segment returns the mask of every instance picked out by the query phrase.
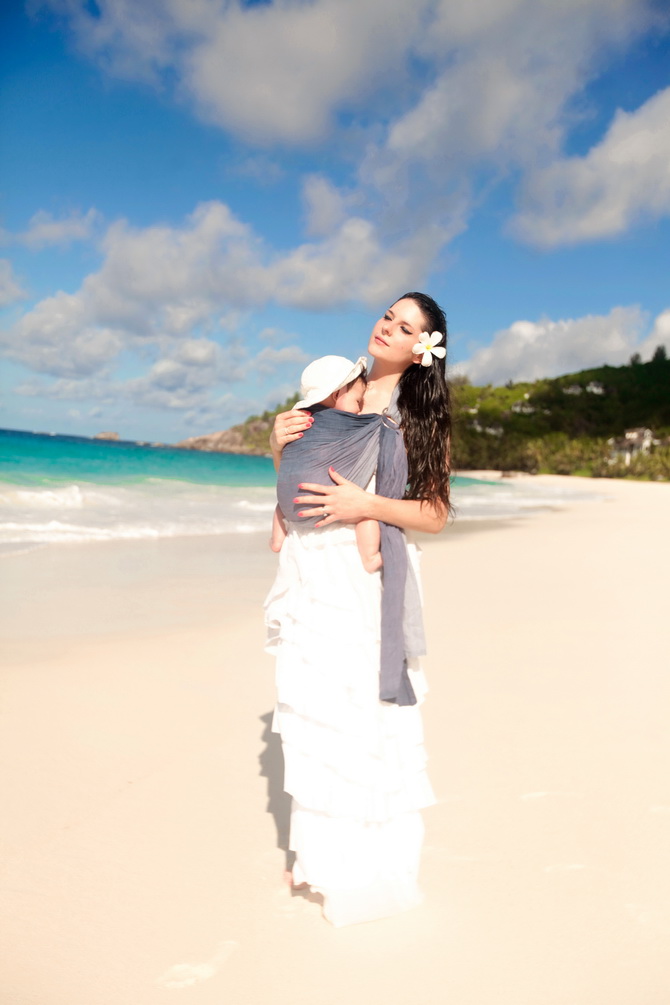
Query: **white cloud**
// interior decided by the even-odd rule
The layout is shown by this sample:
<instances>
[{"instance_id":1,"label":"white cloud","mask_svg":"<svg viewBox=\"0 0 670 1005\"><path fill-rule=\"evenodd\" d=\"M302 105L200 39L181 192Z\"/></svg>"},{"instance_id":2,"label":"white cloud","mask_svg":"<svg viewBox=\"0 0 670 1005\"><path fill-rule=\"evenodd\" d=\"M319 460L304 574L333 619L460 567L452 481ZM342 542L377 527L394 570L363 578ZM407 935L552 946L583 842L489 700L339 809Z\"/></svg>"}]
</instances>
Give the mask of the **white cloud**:
<instances>
[{"instance_id":1,"label":"white cloud","mask_svg":"<svg viewBox=\"0 0 670 1005\"><path fill-rule=\"evenodd\" d=\"M347 206L345 197L324 175L308 175L305 179L303 185L303 200L305 205L306 219L306 232L312 236L323 236L332 233L345 219Z\"/></svg>"},{"instance_id":2,"label":"white cloud","mask_svg":"<svg viewBox=\"0 0 670 1005\"><path fill-rule=\"evenodd\" d=\"M145 375L115 384L116 393L141 405L172 409L200 409L210 404L210 391L222 384L230 384L248 379L250 368L266 374L273 372L283 365L300 362L306 357L297 346L288 346L278 350L266 347L256 354L233 339L225 346L211 340L201 338L186 340L173 345L171 353L158 358Z\"/></svg>"},{"instance_id":3,"label":"white cloud","mask_svg":"<svg viewBox=\"0 0 670 1005\"><path fill-rule=\"evenodd\" d=\"M225 169L227 173L231 175L250 179L262 186L271 186L282 180L285 175L285 170L278 161L271 158L265 154L253 154L227 164Z\"/></svg>"},{"instance_id":4,"label":"white cloud","mask_svg":"<svg viewBox=\"0 0 670 1005\"><path fill-rule=\"evenodd\" d=\"M16 393L24 397L47 398L62 400L94 400L99 404L109 405L115 400L112 388L109 383L98 378L60 378L56 380L48 381L38 378L31 378L23 382L16 387Z\"/></svg>"},{"instance_id":5,"label":"white cloud","mask_svg":"<svg viewBox=\"0 0 670 1005\"><path fill-rule=\"evenodd\" d=\"M254 276L259 264L254 235L219 202L198 206L181 227L133 228L121 221L110 227L101 244L105 257L100 270L87 276L76 294L60 292L41 301L25 314L3 338L8 356L35 370L58 376L82 376L104 371L123 349L147 340L162 345L175 339L189 338L201 327L217 328L219 310L224 313L231 302L244 305L253 298Z\"/></svg>"},{"instance_id":6,"label":"white cloud","mask_svg":"<svg viewBox=\"0 0 670 1005\"><path fill-rule=\"evenodd\" d=\"M280 329L273 327L264 327L258 334L258 339L271 345L276 345L285 337L285 333Z\"/></svg>"},{"instance_id":7,"label":"white cloud","mask_svg":"<svg viewBox=\"0 0 670 1005\"><path fill-rule=\"evenodd\" d=\"M26 294L14 273L12 265L10 261L6 259L0 259L0 309L9 306L14 303L25 298Z\"/></svg>"},{"instance_id":8,"label":"white cloud","mask_svg":"<svg viewBox=\"0 0 670 1005\"><path fill-rule=\"evenodd\" d=\"M78 296L59 292L53 296L44 299L22 317L2 338L7 356L35 371L63 377L87 376L106 370L109 363L116 357L123 347L123 333L98 323L88 314L85 302Z\"/></svg>"},{"instance_id":9,"label":"white cloud","mask_svg":"<svg viewBox=\"0 0 670 1005\"><path fill-rule=\"evenodd\" d=\"M178 363L190 366L211 368L221 363L221 347L215 342L201 338L199 339L187 339L179 344L175 353L175 359Z\"/></svg>"},{"instance_id":10,"label":"white cloud","mask_svg":"<svg viewBox=\"0 0 670 1005\"><path fill-rule=\"evenodd\" d=\"M180 414L180 422L198 432L221 430L245 418L259 407L257 401L242 400L231 393L225 393L217 397L206 401L201 400L193 407Z\"/></svg>"},{"instance_id":11,"label":"white cloud","mask_svg":"<svg viewBox=\"0 0 670 1005\"><path fill-rule=\"evenodd\" d=\"M167 71L176 77L178 92L193 105L200 116L242 136L267 144L275 141L301 143L323 136L338 109L365 106L371 95L402 83L408 37L413 34L429 2L422 0L411 6L402 0L358 0L357 4L331 0L286 0L277 4L246 5L207 0L99 0L97 15L77 0L47 0L42 4L66 15L82 50L113 74L161 84Z\"/></svg>"},{"instance_id":12,"label":"white cloud","mask_svg":"<svg viewBox=\"0 0 670 1005\"><path fill-rule=\"evenodd\" d=\"M195 408L204 403L207 397L207 392L217 384L219 380L217 373L208 369L193 368L185 366L172 359L161 359L154 364L146 375L126 381L118 387L119 392L133 403L148 407L171 410L175 409L182 410Z\"/></svg>"},{"instance_id":13,"label":"white cloud","mask_svg":"<svg viewBox=\"0 0 670 1005\"><path fill-rule=\"evenodd\" d=\"M55 245L67 245L75 241L83 241L91 239L102 220L101 214L92 207L83 215L77 211L59 219L47 211L41 209L33 215L25 231L13 235L3 232L6 240L12 240L33 250L38 250Z\"/></svg>"},{"instance_id":14,"label":"white cloud","mask_svg":"<svg viewBox=\"0 0 670 1005\"><path fill-rule=\"evenodd\" d=\"M428 61L434 71L412 106L392 119L383 139L370 145L361 167L361 180L383 192L386 198L399 204L419 188L429 199L437 192L448 194L452 186L464 183L472 174L473 165L496 173L518 166L525 168L558 152L566 127L565 107L587 81L604 49L629 42L649 25L649 4L642 0L473 0L467 4L444 0L435 7L436 17L421 42L413 41L417 54Z\"/></svg>"},{"instance_id":15,"label":"white cloud","mask_svg":"<svg viewBox=\"0 0 670 1005\"><path fill-rule=\"evenodd\" d=\"M287 365L305 365L310 357L297 345L276 348L267 345L251 359L250 365L264 373L274 373L279 367Z\"/></svg>"},{"instance_id":16,"label":"white cloud","mask_svg":"<svg viewBox=\"0 0 670 1005\"><path fill-rule=\"evenodd\" d=\"M346 198L324 177L308 178L304 189L309 237L332 237L360 205L382 240L421 233L425 226L438 228L443 240L434 243L433 256L464 227L470 211L490 185L508 171L533 172L559 158L567 127L575 115L570 103L599 68L607 51L626 48L654 23L655 0L468 0L468 4L451 0L284 0L280 3L248 4L207 0L98 0L95 14L84 0L40 0L65 16L82 50L108 73L144 80L190 104L200 116L260 147L327 144L329 156L341 162L344 155L356 179ZM238 165L265 182L277 177L277 164L262 153ZM322 302L313 288L304 303Z\"/></svg>"},{"instance_id":17,"label":"white cloud","mask_svg":"<svg viewBox=\"0 0 670 1005\"><path fill-rule=\"evenodd\" d=\"M81 48L107 72L164 85L168 75L177 81L177 91L206 119L259 144L310 142L324 138L339 112L372 113L378 124L392 118L386 152L423 147L426 159L438 147L442 169L456 157L495 152L501 146L509 157L515 146L534 149L545 144L566 98L586 80L596 53L611 44L627 44L652 21L653 0L471 0L466 4L451 0L316 0L247 5L209 0L98 0L96 14L84 0L43 0L42 4L65 15ZM412 67L421 64L421 77L413 76Z\"/></svg>"},{"instance_id":18,"label":"white cloud","mask_svg":"<svg viewBox=\"0 0 670 1005\"><path fill-rule=\"evenodd\" d=\"M277 301L282 304L313 310L327 309L352 302L361 302L369 306L384 304L402 288L420 286L438 250L448 238L447 232L437 225L427 227L419 234L395 241L385 240L374 224L360 217L351 217L343 222L334 234L320 242L305 243L278 260L267 270L271 288Z\"/></svg>"},{"instance_id":19,"label":"white cloud","mask_svg":"<svg viewBox=\"0 0 670 1005\"><path fill-rule=\"evenodd\" d=\"M122 221L110 226L102 245L105 257L101 270L86 278L80 294L96 317L116 320L138 335L181 335L209 320L214 306L231 303L243 307L255 303L260 276L262 244L249 227L237 219L226 205L214 201L198 205L181 226L154 226L135 228Z\"/></svg>"},{"instance_id":20,"label":"white cloud","mask_svg":"<svg viewBox=\"0 0 670 1005\"><path fill-rule=\"evenodd\" d=\"M531 175L524 189L521 210L512 225L514 232L529 242L546 247L614 236L624 232L639 219L655 219L670 212L670 87L659 92L633 113L618 111L604 139L582 157L562 158Z\"/></svg>"},{"instance_id":21,"label":"white cloud","mask_svg":"<svg viewBox=\"0 0 670 1005\"><path fill-rule=\"evenodd\" d=\"M670 309L667 309L656 317L652 330L649 335L643 342L638 350L644 359L650 358L654 351L659 345L663 345L670 356Z\"/></svg>"},{"instance_id":22,"label":"white cloud","mask_svg":"<svg viewBox=\"0 0 670 1005\"><path fill-rule=\"evenodd\" d=\"M265 143L277 140L302 143L324 135L336 110L348 105L360 106L379 87L383 69L392 61L400 67L405 59L405 33L393 8L404 7L409 23L416 17L405 4L372 0L354 5L335 0L318 0L309 4L289 2L248 7L229 6L213 31L192 48L184 62L184 84L202 115L244 136ZM369 44L374 36L375 46Z\"/></svg>"},{"instance_id":23,"label":"white cloud","mask_svg":"<svg viewBox=\"0 0 670 1005\"><path fill-rule=\"evenodd\" d=\"M191 362L185 355L205 351L204 343L193 337L219 332L232 312L261 307L273 301L284 306L311 309L328 309L354 301L381 305L402 288L420 283L445 235L438 227L428 228L419 237L394 243L383 239L373 224L360 218L347 218L329 238L306 243L281 255L266 247L249 226L240 222L224 204L215 201L199 205L181 226L156 226L133 228L123 221L111 225L101 244L105 258L99 271L88 275L76 293L59 292L35 305L2 337L8 356L37 371L63 377L86 376L105 371L125 347L136 350L143 344L158 346L165 354L173 342L182 341L180 366Z\"/></svg>"},{"instance_id":24,"label":"white cloud","mask_svg":"<svg viewBox=\"0 0 670 1005\"><path fill-rule=\"evenodd\" d=\"M48 396L71 398L91 397L92 387L96 387L98 397L105 396L116 401L125 400L139 406L164 410L189 412L202 418L213 410L219 417L223 401L230 412L236 398L230 393L213 398L219 385L240 382L248 378L250 369L266 376L288 366L293 370L307 361L308 357L298 346L292 345L277 349L265 346L258 354L244 352L234 339L232 345L224 346L206 339L190 339L175 345L172 355L163 356L156 360L145 375L123 381L103 380L97 382L60 380L49 386ZM20 393L40 393L44 385L34 384L31 391L29 382Z\"/></svg>"},{"instance_id":25,"label":"white cloud","mask_svg":"<svg viewBox=\"0 0 670 1005\"><path fill-rule=\"evenodd\" d=\"M474 384L502 384L508 381L534 380L544 377L551 377L605 364L620 365L628 362L630 355L640 349L642 332L645 326L645 313L638 307L616 307L607 315L591 315L580 318L555 321L544 319L538 322L518 320L508 328L497 333L489 346L479 349L470 359L459 364L459 370L466 373Z\"/></svg>"}]
</instances>

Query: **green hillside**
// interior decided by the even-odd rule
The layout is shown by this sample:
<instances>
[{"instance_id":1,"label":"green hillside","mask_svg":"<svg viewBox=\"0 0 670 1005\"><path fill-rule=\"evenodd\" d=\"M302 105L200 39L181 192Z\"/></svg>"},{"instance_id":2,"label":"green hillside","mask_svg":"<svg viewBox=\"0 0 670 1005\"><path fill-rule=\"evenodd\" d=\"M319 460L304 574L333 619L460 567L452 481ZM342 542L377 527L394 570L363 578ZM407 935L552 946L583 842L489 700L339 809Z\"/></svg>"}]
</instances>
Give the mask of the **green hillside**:
<instances>
[{"instance_id":1,"label":"green hillside","mask_svg":"<svg viewBox=\"0 0 670 1005\"><path fill-rule=\"evenodd\" d=\"M471 385L466 377L453 380L454 408L453 462L455 470L491 469L566 474L670 479L670 362L660 347L651 362L643 363L633 356L630 365L618 367L603 366L551 379L507 384L503 387ZM241 436L246 451L266 454L269 434L275 414L289 408L297 399L297 394L273 410L251 417L232 431ZM647 452L634 453L627 465L623 454L606 441L622 439L626 430L642 427L652 430L654 441Z\"/></svg>"},{"instance_id":2,"label":"green hillside","mask_svg":"<svg viewBox=\"0 0 670 1005\"><path fill-rule=\"evenodd\" d=\"M475 387L466 380L455 381L455 424L453 454L455 467L461 470L482 468L568 474L575 473L604 476L670 477L670 448L666 442L670 433L670 364L663 351L657 350L652 361L643 364L634 357L628 366L617 367L603 366L555 378L507 385L503 387ZM656 441L647 453L640 453L630 458L628 465L623 458L616 458L609 439L621 439L626 431L639 427L650 428Z\"/></svg>"}]
</instances>

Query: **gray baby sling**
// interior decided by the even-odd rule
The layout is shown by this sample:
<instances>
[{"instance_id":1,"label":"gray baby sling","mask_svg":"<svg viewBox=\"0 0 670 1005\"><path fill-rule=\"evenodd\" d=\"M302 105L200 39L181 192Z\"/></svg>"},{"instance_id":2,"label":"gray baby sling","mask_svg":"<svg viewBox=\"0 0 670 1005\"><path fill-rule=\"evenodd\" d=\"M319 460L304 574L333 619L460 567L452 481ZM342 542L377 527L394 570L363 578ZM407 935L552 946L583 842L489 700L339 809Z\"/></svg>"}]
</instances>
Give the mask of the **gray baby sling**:
<instances>
[{"instance_id":1,"label":"gray baby sling","mask_svg":"<svg viewBox=\"0 0 670 1005\"><path fill-rule=\"evenodd\" d=\"M307 506L294 503L299 483L331 484L328 467L364 488L376 471L376 492L380 495L401 500L405 494L408 473L406 453L394 398L385 414L354 414L317 405L312 407L314 422L308 434L284 447L278 475L277 494L279 505L286 520L301 526L313 526L322 516L299 518L298 513ZM408 674L408 660L426 653L418 583L408 559L405 533L396 526L380 521L381 536L382 576L380 680L380 700L404 706L416 704L416 699Z\"/></svg>"}]
</instances>

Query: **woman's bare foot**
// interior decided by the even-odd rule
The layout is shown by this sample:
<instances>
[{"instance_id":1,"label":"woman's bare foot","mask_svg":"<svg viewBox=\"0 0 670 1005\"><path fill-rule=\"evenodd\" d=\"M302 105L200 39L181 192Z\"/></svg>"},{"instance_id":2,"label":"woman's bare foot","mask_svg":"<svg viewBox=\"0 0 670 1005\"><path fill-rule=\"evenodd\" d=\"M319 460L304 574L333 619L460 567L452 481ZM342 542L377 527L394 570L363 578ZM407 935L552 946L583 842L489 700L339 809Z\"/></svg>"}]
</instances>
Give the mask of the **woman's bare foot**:
<instances>
[{"instance_id":1,"label":"woman's bare foot","mask_svg":"<svg viewBox=\"0 0 670 1005\"><path fill-rule=\"evenodd\" d=\"M296 883L294 880L293 872L288 869L284 871L284 881L292 891L295 890L303 890L307 888L309 884L305 882Z\"/></svg>"}]
</instances>

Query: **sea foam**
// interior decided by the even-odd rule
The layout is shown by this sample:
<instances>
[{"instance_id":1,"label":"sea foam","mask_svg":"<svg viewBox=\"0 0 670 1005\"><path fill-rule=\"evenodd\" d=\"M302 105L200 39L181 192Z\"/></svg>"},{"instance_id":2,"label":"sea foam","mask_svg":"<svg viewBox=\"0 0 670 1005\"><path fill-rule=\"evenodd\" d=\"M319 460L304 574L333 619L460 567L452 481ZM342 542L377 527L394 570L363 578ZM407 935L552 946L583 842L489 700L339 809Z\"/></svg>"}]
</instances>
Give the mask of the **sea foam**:
<instances>
[{"instance_id":1,"label":"sea foam","mask_svg":"<svg viewBox=\"0 0 670 1005\"><path fill-rule=\"evenodd\" d=\"M268 533L275 502L275 489L264 486L231 487L153 478L136 484L106 485L84 482L28 488L5 483L0 489L0 548L22 544L60 544L92 541L143 540L189 536ZM517 518L543 509L558 507L576 498L588 498L576 489L535 484L529 479L506 483L476 481L472 479L455 479L453 496L457 521L475 521Z\"/></svg>"},{"instance_id":2,"label":"sea foam","mask_svg":"<svg viewBox=\"0 0 670 1005\"><path fill-rule=\"evenodd\" d=\"M104 486L83 483L54 487L29 489L6 486L0 492L0 544L35 543L65 543L95 541L157 539L169 537L253 533L268 530L275 503L274 489L262 487L236 488L156 480L134 485Z\"/></svg>"}]
</instances>

